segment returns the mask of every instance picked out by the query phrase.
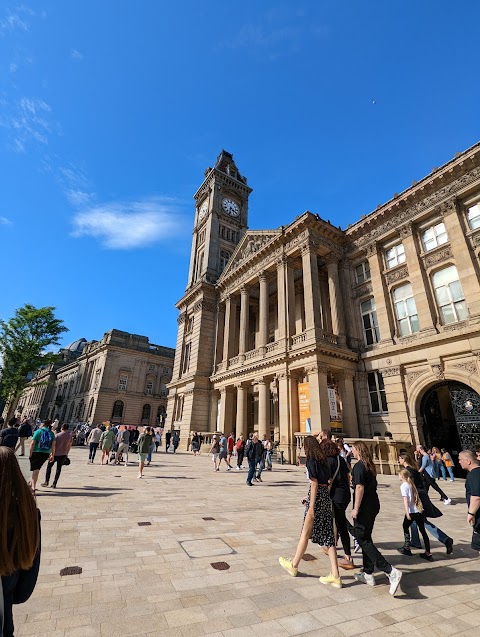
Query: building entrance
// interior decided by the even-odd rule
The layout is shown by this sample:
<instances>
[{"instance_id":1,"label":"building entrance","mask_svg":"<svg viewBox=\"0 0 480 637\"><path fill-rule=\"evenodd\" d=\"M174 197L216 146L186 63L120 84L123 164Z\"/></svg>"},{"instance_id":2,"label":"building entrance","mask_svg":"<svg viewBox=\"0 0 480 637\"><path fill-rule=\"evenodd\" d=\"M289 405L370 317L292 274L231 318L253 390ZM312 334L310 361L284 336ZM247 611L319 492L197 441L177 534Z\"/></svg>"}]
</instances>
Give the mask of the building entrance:
<instances>
[{"instance_id":1,"label":"building entrance","mask_svg":"<svg viewBox=\"0 0 480 637\"><path fill-rule=\"evenodd\" d=\"M469 449L475 444L480 443L480 396L470 387L462 383L451 381L445 381L437 384L425 393L421 403L421 413L424 423L424 435L427 448L434 446L447 449L451 454L457 466L458 463L458 453L463 449Z\"/></svg>"}]
</instances>

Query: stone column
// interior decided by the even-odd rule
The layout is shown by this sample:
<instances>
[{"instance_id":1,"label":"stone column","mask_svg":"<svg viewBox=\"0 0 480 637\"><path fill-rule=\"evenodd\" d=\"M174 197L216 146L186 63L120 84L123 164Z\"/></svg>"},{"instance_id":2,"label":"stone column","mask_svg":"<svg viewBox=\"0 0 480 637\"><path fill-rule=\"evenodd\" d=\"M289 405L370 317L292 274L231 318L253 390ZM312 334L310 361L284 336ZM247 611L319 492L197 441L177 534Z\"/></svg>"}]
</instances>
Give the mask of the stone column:
<instances>
[{"instance_id":1,"label":"stone column","mask_svg":"<svg viewBox=\"0 0 480 637\"><path fill-rule=\"evenodd\" d=\"M263 436L267 434L269 399L269 384L264 378L256 380L256 384L258 388L259 401L258 402L258 431L259 439L263 441Z\"/></svg>"},{"instance_id":2,"label":"stone column","mask_svg":"<svg viewBox=\"0 0 480 637\"><path fill-rule=\"evenodd\" d=\"M236 425L236 439L242 434L246 439L247 430L246 407L246 387L240 383L237 383L235 386L237 390L237 402Z\"/></svg>"},{"instance_id":3,"label":"stone column","mask_svg":"<svg viewBox=\"0 0 480 637\"><path fill-rule=\"evenodd\" d=\"M296 330L295 325L296 325L295 308L295 293L294 270L292 262L288 258L285 265L286 285L286 315L287 337L290 338L296 334Z\"/></svg>"},{"instance_id":4,"label":"stone column","mask_svg":"<svg viewBox=\"0 0 480 637\"><path fill-rule=\"evenodd\" d=\"M228 364L229 358L232 357L234 343L235 329L236 307L237 307L235 298L231 296L228 296L225 303L226 308L225 319L224 341L223 356L223 360L227 366Z\"/></svg>"},{"instance_id":5,"label":"stone column","mask_svg":"<svg viewBox=\"0 0 480 637\"><path fill-rule=\"evenodd\" d=\"M225 320L225 308L224 304L219 304L218 307L216 329L216 342L215 357L215 361L214 372L216 367L223 359L224 342Z\"/></svg>"},{"instance_id":6,"label":"stone column","mask_svg":"<svg viewBox=\"0 0 480 637\"><path fill-rule=\"evenodd\" d=\"M407 393L404 387L402 376L402 371L400 365L379 370L382 374L385 388L388 409L389 429L392 434L394 439L407 442L412 441L412 434L407 404L408 400Z\"/></svg>"},{"instance_id":7,"label":"stone column","mask_svg":"<svg viewBox=\"0 0 480 637\"><path fill-rule=\"evenodd\" d=\"M259 347L265 350L268 339L268 318L269 308L268 285L268 281L266 272L260 272L259 275L260 288L259 311Z\"/></svg>"},{"instance_id":8,"label":"stone column","mask_svg":"<svg viewBox=\"0 0 480 637\"><path fill-rule=\"evenodd\" d=\"M285 287L286 285L286 279L287 259L283 254L277 261L277 306L278 328L278 339L281 340L285 338L287 333L287 300Z\"/></svg>"},{"instance_id":9,"label":"stone column","mask_svg":"<svg viewBox=\"0 0 480 637\"><path fill-rule=\"evenodd\" d=\"M244 285L241 289L240 327L239 334L239 352L242 362L244 359L244 353L248 350L249 322L249 289Z\"/></svg>"},{"instance_id":10,"label":"stone column","mask_svg":"<svg viewBox=\"0 0 480 637\"><path fill-rule=\"evenodd\" d=\"M473 260L473 256L464 230L465 224L464 212L460 211L455 199L445 203L443 207L444 221L450 244L450 248L453 255L467 305L468 311L470 317L480 317L480 288L478 284L478 279Z\"/></svg>"},{"instance_id":11,"label":"stone column","mask_svg":"<svg viewBox=\"0 0 480 637\"><path fill-rule=\"evenodd\" d=\"M220 405L220 416L219 423L220 431L224 433L229 433L231 430L233 425L232 410L232 394L229 387L222 387L220 390L220 396L221 400Z\"/></svg>"},{"instance_id":12,"label":"stone column","mask_svg":"<svg viewBox=\"0 0 480 637\"><path fill-rule=\"evenodd\" d=\"M284 452L284 458L286 462L294 463L296 459L295 453L296 449L296 440L294 434L299 428L299 415L297 385L297 377L287 372L282 372L277 375L278 384L279 417L280 439L279 450Z\"/></svg>"},{"instance_id":13,"label":"stone column","mask_svg":"<svg viewBox=\"0 0 480 637\"><path fill-rule=\"evenodd\" d=\"M320 326L322 313L318 269L317 255L314 246L308 241L302 248L303 283L304 293L305 315L306 330L314 329L316 325Z\"/></svg>"},{"instance_id":14,"label":"stone column","mask_svg":"<svg viewBox=\"0 0 480 637\"><path fill-rule=\"evenodd\" d=\"M420 332L424 333L436 333L436 329L434 324L435 308L433 301L428 292L429 288L426 276L424 274L424 268L419 256L416 242L413 236L413 231L412 224L410 223L400 228L400 234L405 252L409 275L409 281L412 287L420 326Z\"/></svg>"},{"instance_id":15,"label":"stone column","mask_svg":"<svg viewBox=\"0 0 480 637\"><path fill-rule=\"evenodd\" d=\"M367 246L367 255L370 269L372 290L375 301L376 310L381 342L393 344L391 320L388 313L389 293L383 282L383 261L377 249L377 244L374 243Z\"/></svg>"},{"instance_id":16,"label":"stone column","mask_svg":"<svg viewBox=\"0 0 480 637\"><path fill-rule=\"evenodd\" d=\"M208 431L217 431L218 413L218 398L219 398L217 390L212 390L211 396L210 415L210 425Z\"/></svg>"},{"instance_id":17,"label":"stone column","mask_svg":"<svg viewBox=\"0 0 480 637\"><path fill-rule=\"evenodd\" d=\"M330 300L333 334L338 336L338 342L341 346L346 344L345 328L344 311L342 299L342 295L340 287L338 269L338 258L334 255L330 255L327 261L328 280Z\"/></svg>"},{"instance_id":18,"label":"stone column","mask_svg":"<svg viewBox=\"0 0 480 637\"><path fill-rule=\"evenodd\" d=\"M342 406L342 423L344 435L350 437L359 438L359 432L355 399L354 382L355 372L343 371L339 376L339 390Z\"/></svg>"},{"instance_id":19,"label":"stone column","mask_svg":"<svg viewBox=\"0 0 480 637\"><path fill-rule=\"evenodd\" d=\"M318 432L324 429L330 429L330 416L328 396L328 386L327 379L328 367L313 365L307 369L310 394L310 407L312 427L312 432Z\"/></svg>"}]
</instances>

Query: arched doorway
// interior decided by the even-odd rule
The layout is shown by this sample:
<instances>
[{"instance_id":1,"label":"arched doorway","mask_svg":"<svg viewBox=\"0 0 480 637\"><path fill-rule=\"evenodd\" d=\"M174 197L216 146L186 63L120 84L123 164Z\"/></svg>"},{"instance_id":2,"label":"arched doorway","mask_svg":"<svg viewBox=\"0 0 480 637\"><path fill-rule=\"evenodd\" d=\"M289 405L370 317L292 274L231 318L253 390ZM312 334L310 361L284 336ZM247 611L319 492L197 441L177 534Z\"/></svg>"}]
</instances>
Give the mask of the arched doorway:
<instances>
[{"instance_id":1,"label":"arched doorway","mask_svg":"<svg viewBox=\"0 0 480 637\"><path fill-rule=\"evenodd\" d=\"M480 395L470 387L457 381L443 381L436 384L427 391L422 399L420 409L424 425L423 429L426 447L443 447L451 452L455 461L461 449L469 449L475 444L480 443Z\"/></svg>"}]
</instances>

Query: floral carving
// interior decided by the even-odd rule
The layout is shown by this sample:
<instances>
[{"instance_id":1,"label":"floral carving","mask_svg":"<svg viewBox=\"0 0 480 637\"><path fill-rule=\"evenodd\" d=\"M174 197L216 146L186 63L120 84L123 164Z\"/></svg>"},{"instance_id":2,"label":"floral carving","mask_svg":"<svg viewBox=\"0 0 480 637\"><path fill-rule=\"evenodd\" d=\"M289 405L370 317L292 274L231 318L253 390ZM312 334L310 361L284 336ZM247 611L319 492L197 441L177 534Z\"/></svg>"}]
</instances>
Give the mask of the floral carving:
<instances>
[{"instance_id":1,"label":"floral carving","mask_svg":"<svg viewBox=\"0 0 480 637\"><path fill-rule=\"evenodd\" d=\"M470 374L474 374L478 373L477 365L475 361L471 361L469 362L468 362L453 364L452 367L460 370L468 372Z\"/></svg>"},{"instance_id":2,"label":"floral carving","mask_svg":"<svg viewBox=\"0 0 480 637\"><path fill-rule=\"evenodd\" d=\"M408 268L405 266L394 271L386 273L385 276L386 283L389 285L407 277L408 277Z\"/></svg>"},{"instance_id":3,"label":"floral carving","mask_svg":"<svg viewBox=\"0 0 480 637\"><path fill-rule=\"evenodd\" d=\"M426 267L430 267L438 263L448 259L452 257L452 251L449 245L439 250L437 250L424 256L424 262Z\"/></svg>"},{"instance_id":4,"label":"floral carving","mask_svg":"<svg viewBox=\"0 0 480 637\"><path fill-rule=\"evenodd\" d=\"M416 370L418 371L413 371L409 373L406 375L407 383L409 386L413 384L417 379L418 378L426 373L426 370Z\"/></svg>"},{"instance_id":5,"label":"floral carving","mask_svg":"<svg viewBox=\"0 0 480 637\"><path fill-rule=\"evenodd\" d=\"M356 288L354 291L354 297L357 298L371 294L372 294L373 290L372 284L370 282L366 284Z\"/></svg>"},{"instance_id":6,"label":"floral carving","mask_svg":"<svg viewBox=\"0 0 480 637\"><path fill-rule=\"evenodd\" d=\"M391 367L382 369L380 370L382 375L385 379L385 377L397 376L401 374L401 370L400 366L394 366L396 367Z\"/></svg>"}]
</instances>

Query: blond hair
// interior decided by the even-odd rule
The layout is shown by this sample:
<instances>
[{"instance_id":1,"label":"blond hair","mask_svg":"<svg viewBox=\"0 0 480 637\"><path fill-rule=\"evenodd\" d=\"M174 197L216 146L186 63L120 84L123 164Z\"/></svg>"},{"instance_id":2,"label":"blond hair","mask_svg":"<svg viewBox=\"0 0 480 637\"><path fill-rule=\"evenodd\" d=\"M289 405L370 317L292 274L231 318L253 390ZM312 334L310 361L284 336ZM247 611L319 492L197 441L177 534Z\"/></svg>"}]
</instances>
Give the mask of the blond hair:
<instances>
[{"instance_id":1,"label":"blond hair","mask_svg":"<svg viewBox=\"0 0 480 637\"><path fill-rule=\"evenodd\" d=\"M419 496L418 491L413 481L411 473L406 469L401 469L399 474L404 481L410 486L412 493L414 503L420 514L423 510L423 506Z\"/></svg>"}]
</instances>

